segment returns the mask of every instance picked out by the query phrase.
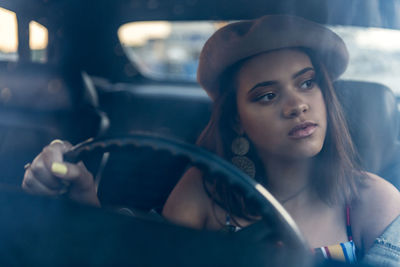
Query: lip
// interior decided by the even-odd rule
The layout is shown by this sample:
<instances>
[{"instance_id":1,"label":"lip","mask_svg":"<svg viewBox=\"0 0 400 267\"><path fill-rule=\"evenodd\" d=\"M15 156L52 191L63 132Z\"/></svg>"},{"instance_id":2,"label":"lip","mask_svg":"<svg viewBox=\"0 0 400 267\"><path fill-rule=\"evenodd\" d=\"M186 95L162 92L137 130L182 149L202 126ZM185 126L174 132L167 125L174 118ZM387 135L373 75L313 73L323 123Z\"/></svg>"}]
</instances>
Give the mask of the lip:
<instances>
[{"instance_id":1,"label":"lip","mask_svg":"<svg viewBox=\"0 0 400 267\"><path fill-rule=\"evenodd\" d=\"M315 131L318 125L318 124L308 121L297 125L290 130L288 134L290 138L297 139L305 138L311 136Z\"/></svg>"}]
</instances>

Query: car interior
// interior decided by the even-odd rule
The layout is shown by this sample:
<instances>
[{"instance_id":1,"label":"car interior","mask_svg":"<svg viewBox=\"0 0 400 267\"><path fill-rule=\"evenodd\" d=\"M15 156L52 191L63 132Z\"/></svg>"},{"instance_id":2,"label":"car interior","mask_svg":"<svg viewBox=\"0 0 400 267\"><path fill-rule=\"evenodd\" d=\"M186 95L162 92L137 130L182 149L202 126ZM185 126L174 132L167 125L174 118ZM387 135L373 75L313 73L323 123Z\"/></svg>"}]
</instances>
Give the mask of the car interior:
<instances>
[{"instance_id":1,"label":"car interior","mask_svg":"<svg viewBox=\"0 0 400 267\"><path fill-rule=\"evenodd\" d=\"M294 14L325 24L400 29L400 21L395 13L399 6L395 1L351 1L345 0L325 1L243 1L180 0L172 1L142 0L95 1L69 0L5 0L0 3L0 8L16 13L18 38L17 60L0 59L0 187L4 192L0 196L0 216L7 219L0 223L0 228L8 229L6 234L1 232L0 237L13 247L1 245L5 262L18 265L29 262L49 264L89 262L93 264L135 263L151 266L161 263L167 265L203 265L212 261L221 264L246 265L245 255L252 258L249 264L270 266L271 262L256 253L268 248L271 254L282 255L282 251L265 244L246 249L234 245L229 238L166 224L160 227L156 219L125 218L119 215L111 216L114 207L127 207L142 214L160 212L170 192L188 166L188 162L160 150L156 153L147 147L114 150L105 157L102 151L85 159L89 167L101 180L98 191L105 213L72 203L65 203L62 215L59 202L24 195L19 192L24 172L24 165L32 160L45 146L55 139L69 140L74 145L93 137L101 138L144 133L193 144L207 123L211 113L212 102L195 81L153 79L143 74L136 64L131 62L118 37L119 26L135 21L229 21L253 18L266 14ZM383 177L400 189L399 98L385 83L346 79L335 82L334 86L343 108L362 168ZM48 44L46 50L46 62L33 62L29 44L29 24L34 20L48 29ZM42 247L56 247L53 252L44 254L38 250ZM69 245L73 239L80 240L84 231L87 241L75 242L73 248ZM35 233L46 232L45 237L55 237L51 243L48 238L40 239ZM174 247L187 253L187 257L178 257ZM36 248L29 246L29 242L38 243ZM32 209L26 209L26 203L31 203ZM214 245L207 246L210 240L215 240ZM137 227L129 227L132 220ZM293 259L299 258L294 250ZM28 250L23 259L19 256ZM47 212L40 211L44 206Z\"/></svg>"}]
</instances>

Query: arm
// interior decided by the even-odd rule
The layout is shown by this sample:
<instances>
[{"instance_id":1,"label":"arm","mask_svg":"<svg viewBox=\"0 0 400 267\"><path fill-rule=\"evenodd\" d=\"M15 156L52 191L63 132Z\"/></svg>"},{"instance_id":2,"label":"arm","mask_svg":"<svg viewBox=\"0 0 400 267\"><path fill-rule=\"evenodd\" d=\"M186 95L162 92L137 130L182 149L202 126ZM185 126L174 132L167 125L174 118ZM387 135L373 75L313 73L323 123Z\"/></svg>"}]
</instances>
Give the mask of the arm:
<instances>
[{"instance_id":1,"label":"arm","mask_svg":"<svg viewBox=\"0 0 400 267\"><path fill-rule=\"evenodd\" d=\"M352 224L355 231L354 234L355 240L358 246L364 254L373 244L375 239L381 235L387 227L400 213L400 193L394 186L380 177L371 173L367 173L368 179L366 181L366 186L361 188L359 199L354 203Z\"/></svg>"},{"instance_id":2,"label":"arm","mask_svg":"<svg viewBox=\"0 0 400 267\"><path fill-rule=\"evenodd\" d=\"M209 208L211 204L211 201L204 190L201 172L195 168L191 168L186 172L170 194L163 209L162 213L165 218L175 223L198 229L202 229L206 226Z\"/></svg>"}]
</instances>

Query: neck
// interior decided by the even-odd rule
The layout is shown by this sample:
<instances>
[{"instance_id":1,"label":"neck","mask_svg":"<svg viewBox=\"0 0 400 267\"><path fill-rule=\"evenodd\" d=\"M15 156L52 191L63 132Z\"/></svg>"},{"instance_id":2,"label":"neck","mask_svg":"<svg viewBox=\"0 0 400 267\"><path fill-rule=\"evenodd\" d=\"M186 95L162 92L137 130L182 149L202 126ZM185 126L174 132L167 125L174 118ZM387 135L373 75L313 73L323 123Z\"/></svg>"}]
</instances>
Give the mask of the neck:
<instances>
[{"instance_id":1,"label":"neck","mask_svg":"<svg viewBox=\"0 0 400 267\"><path fill-rule=\"evenodd\" d=\"M297 199L305 199L310 196L311 192L309 188L311 172L312 159L300 160L293 160L289 161L285 160L279 160L275 159L264 160L264 166L268 166L266 172L268 179L268 188L279 201L287 202L284 200L291 201Z\"/></svg>"}]
</instances>

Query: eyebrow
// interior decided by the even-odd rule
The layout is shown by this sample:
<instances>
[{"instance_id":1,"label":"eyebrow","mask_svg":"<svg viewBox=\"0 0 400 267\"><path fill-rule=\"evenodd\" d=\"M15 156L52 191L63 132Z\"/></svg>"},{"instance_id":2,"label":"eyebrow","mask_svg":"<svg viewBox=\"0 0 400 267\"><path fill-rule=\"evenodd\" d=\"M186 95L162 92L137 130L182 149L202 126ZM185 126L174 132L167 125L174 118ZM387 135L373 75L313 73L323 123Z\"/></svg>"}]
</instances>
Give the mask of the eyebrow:
<instances>
[{"instance_id":1,"label":"eyebrow","mask_svg":"<svg viewBox=\"0 0 400 267\"><path fill-rule=\"evenodd\" d=\"M278 81L265 81L263 82L257 83L256 85L251 88L248 92L248 94L252 92L255 89L259 87L262 87L274 85L278 84ZM314 71L314 68L310 67L307 67L299 71L292 75L292 79L294 79L300 76L305 73L309 72L310 71Z\"/></svg>"},{"instance_id":2,"label":"eyebrow","mask_svg":"<svg viewBox=\"0 0 400 267\"><path fill-rule=\"evenodd\" d=\"M314 71L314 68L310 67L306 67L308 68L305 68L301 70L293 75L292 74L292 79L294 79L309 71Z\"/></svg>"}]
</instances>

